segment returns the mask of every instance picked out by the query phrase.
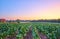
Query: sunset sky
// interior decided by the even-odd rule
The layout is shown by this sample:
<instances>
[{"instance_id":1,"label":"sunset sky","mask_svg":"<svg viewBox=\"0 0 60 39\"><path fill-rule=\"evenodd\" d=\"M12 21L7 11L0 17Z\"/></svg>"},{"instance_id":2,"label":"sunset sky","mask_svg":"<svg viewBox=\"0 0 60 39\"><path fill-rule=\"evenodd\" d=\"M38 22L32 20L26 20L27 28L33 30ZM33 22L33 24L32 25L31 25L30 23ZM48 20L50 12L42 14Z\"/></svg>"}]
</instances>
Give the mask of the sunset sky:
<instances>
[{"instance_id":1,"label":"sunset sky","mask_svg":"<svg viewBox=\"0 0 60 39\"><path fill-rule=\"evenodd\" d=\"M26 20L30 20L37 19L35 20L40 19L56 19L60 18L60 0L0 0L0 18L10 19L12 20L19 19Z\"/></svg>"}]
</instances>

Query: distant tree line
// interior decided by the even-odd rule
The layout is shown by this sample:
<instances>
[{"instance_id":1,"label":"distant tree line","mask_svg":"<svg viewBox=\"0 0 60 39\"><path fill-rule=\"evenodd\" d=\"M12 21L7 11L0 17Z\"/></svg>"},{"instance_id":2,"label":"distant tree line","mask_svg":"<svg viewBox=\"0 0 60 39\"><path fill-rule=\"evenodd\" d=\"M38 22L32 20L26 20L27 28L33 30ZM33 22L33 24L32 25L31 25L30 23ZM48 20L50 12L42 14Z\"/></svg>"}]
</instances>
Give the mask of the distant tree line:
<instances>
[{"instance_id":1,"label":"distant tree line","mask_svg":"<svg viewBox=\"0 0 60 39\"><path fill-rule=\"evenodd\" d=\"M20 20L18 19L14 20L8 20L5 22L15 22L20 23Z\"/></svg>"},{"instance_id":2,"label":"distant tree line","mask_svg":"<svg viewBox=\"0 0 60 39\"><path fill-rule=\"evenodd\" d=\"M60 19L53 19L49 20L33 20L30 22L55 22L60 23Z\"/></svg>"},{"instance_id":3,"label":"distant tree line","mask_svg":"<svg viewBox=\"0 0 60 39\"><path fill-rule=\"evenodd\" d=\"M43 20L23 20L15 19L17 20L12 20L0 19L0 22L18 22L16 23L25 22L55 22L60 23L60 19L56 19L46 20L41 19Z\"/></svg>"}]
</instances>

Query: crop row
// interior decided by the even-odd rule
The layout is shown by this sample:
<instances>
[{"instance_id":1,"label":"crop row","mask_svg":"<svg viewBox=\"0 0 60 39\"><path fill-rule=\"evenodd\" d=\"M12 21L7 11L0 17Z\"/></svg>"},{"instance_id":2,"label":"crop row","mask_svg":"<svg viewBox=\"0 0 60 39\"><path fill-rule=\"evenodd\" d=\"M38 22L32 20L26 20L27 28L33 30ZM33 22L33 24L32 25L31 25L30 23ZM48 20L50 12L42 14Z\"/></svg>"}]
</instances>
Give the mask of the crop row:
<instances>
[{"instance_id":1,"label":"crop row","mask_svg":"<svg viewBox=\"0 0 60 39\"><path fill-rule=\"evenodd\" d=\"M60 24L50 23L0 23L0 39L7 39L7 37L11 37L11 39L14 35L15 39L23 39L23 36L24 38L27 34L27 31L28 33L31 29L32 33L31 31L33 38L34 39L41 39L40 35L39 37L39 32L42 33L47 36L48 39L58 39L59 36L60 38Z\"/></svg>"}]
</instances>

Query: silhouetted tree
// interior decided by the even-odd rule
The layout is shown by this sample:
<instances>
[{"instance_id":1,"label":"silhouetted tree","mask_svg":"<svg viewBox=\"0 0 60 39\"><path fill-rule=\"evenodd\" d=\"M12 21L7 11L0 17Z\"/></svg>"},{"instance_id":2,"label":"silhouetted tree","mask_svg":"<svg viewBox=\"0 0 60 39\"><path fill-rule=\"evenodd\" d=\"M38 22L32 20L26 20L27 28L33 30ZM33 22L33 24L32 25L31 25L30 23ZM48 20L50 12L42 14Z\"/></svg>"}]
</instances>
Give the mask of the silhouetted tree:
<instances>
[{"instance_id":1,"label":"silhouetted tree","mask_svg":"<svg viewBox=\"0 0 60 39\"><path fill-rule=\"evenodd\" d=\"M58 23L60 23L60 19L58 19Z\"/></svg>"},{"instance_id":2,"label":"silhouetted tree","mask_svg":"<svg viewBox=\"0 0 60 39\"><path fill-rule=\"evenodd\" d=\"M15 21L18 23L20 23L20 20L18 19Z\"/></svg>"}]
</instances>

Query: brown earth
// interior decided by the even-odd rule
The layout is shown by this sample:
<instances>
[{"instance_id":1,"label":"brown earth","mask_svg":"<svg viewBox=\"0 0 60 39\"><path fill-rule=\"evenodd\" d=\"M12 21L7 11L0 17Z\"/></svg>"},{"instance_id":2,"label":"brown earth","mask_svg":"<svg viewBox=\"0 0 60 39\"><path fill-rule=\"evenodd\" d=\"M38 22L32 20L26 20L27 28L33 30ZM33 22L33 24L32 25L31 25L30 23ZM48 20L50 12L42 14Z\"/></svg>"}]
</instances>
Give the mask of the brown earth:
<instances>
[{"instance_id":1,"label":"brown earth","mask_svg":"<svg viewBox=\"0 0 60 39\"><path fill-rule=\"evenodd\" d=\"M57 38L60 39L60 36Z\"/></svg>"},{"instance_id":2,"label":"brown earth","mask_svg":"<svg viewBox=\"0 0 60 39\"><path fill-rule=\"evenodd\" d=\"M26 37L25 35L23 39L33 39L32 32L33 31L31 31L27 32L27 33Z\"/></svg>"},{"instance_id":3,"label":"brown earth","mask_svg":"<svg viewBox=\"0 0 60 39\"><path fill-rule=\"evenodd\" d=\"M48 39L48 37L42 33L38 32L41 39Z\"/></svg>"},{"instance_id":4,"label":"brown earth","mask_svg":"<svg viewBox=\"0 0 60 39\"><path fill-rule=\"evenodd\" d=\"M16 39L16 36L8 36L4 39Z\"/></svg>"}]
</instances>

